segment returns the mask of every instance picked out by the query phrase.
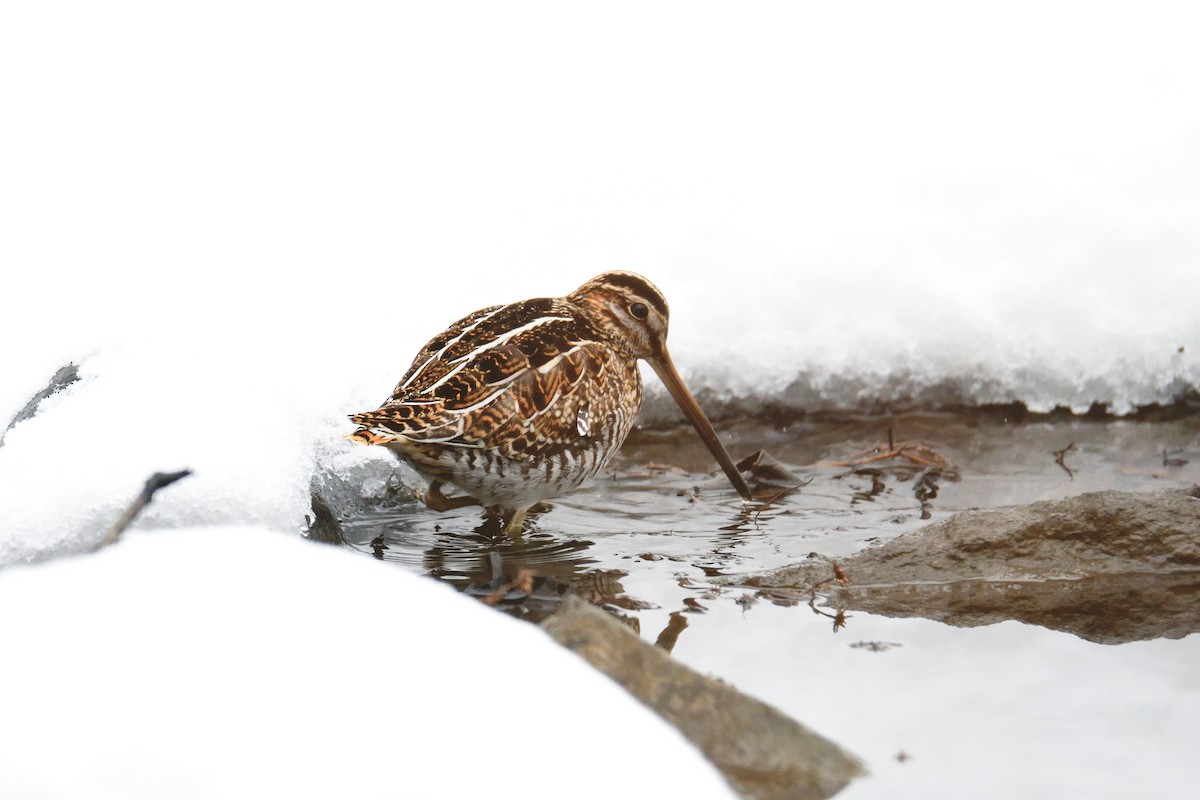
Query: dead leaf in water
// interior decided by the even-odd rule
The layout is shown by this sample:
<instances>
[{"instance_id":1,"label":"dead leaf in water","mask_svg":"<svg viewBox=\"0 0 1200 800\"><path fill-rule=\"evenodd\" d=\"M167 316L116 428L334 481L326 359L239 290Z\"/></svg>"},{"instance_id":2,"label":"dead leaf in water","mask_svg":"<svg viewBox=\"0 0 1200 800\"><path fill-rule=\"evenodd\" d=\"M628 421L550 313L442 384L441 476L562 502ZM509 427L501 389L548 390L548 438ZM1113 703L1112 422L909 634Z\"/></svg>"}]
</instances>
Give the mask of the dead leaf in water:
<instances>
[{"instance_id":1,"label":"dead leaf in water","mask_svg":"<svg viewBox=\"0 0 1200 800\"><path fill-rule=\"evenodd\" d=\"M735 464L736 468L741 472L748 475L759 484L778 488L789 486L797 483L800 479L764 450L759 450Z\"/></svg>"},{"instance_id":2,"label":"dead leaf in water","mask_svg":"<svg viewBox=\"0 0 1200 800\"><path fill-rule=\"evenodd\" d=\"M535 572L522 566L513 580L503 583L490 594L480 599L485 604L494 606L513 592L526 596L532 593L536 576Z\"/></svg>"}]
</instances>

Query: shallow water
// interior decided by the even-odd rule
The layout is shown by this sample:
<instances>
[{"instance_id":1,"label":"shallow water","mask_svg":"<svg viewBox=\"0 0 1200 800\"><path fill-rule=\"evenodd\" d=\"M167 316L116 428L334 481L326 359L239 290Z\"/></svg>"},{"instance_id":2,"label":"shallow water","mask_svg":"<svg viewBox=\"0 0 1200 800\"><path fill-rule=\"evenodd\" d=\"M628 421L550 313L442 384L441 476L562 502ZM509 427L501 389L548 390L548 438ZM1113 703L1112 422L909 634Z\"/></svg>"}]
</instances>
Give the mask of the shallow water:
<instances>
[{"instance_id":1,"label":"shallow water","mask_svg":"<svg viewBox=\"0 0 1200 800\"><path fill-rule=\"evenodd\" d=\"M964 509L1026 503L1104 489L1153 490L1200 483L1200 418L1154 423L1072 420L1012 424L999 415L911 415L892 418L843 418L777 426L743 423L722 427L735 459L763 447L807 484L766 504L743 505L690 431L635 432L609 473L535 517L524 538L509 540L475 508L436 514L408 501L368 510L343 524L347 545L439 578L533 621L551 613L567 586L629 619L647 640L670 646L678 659L772 703L865 758L873 775L846 790L845 797L1030 796L1191 796L1200 771L1191 753L1200 729L1200 636L1108 646L1013 621L966 630L923 619L895 619L855 612L843 618L818 602L779 606L740 588L714 585L712 578L762 572L818 553L836 558ZM806 466L888 443L914 440L933 449L957 468L922 482L922 466L896 459L848 467ZM1059 465L1054 453L1070 446Z\"/></svg>"}]
</instances>

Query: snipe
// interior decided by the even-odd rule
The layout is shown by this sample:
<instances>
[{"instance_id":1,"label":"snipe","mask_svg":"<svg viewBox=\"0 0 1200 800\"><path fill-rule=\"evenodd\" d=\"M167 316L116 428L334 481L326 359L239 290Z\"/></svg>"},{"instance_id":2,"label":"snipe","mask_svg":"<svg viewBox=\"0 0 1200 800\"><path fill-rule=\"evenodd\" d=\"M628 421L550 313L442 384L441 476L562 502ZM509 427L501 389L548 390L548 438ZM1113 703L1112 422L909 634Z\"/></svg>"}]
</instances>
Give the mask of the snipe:
<instances>
[{"instance_id":1,"label":"snipe","mask_svg":"<svg viewBox=\"0 0 1200 800\"><path fill-rule=\"evenodd\" d=\"M430 481L422 500L435 511L479 503L503 514L509 535L519 535L529 507L574 489L603 468L626 439L640 407L643 393L637 361L644 358L654 369L742 497L750 500L750 491L697 402L682 381L667 351L668 306L660 291L644 277L628 272L609 272L596 277L565 297L534 299L482 309L454 323L424 346L390 397L379 409L349 417L361 427L347 438L361 443L385 445ZM448 497L439 490L445 481L459 488L468 497Z\"/></svg>"}]
</instances>

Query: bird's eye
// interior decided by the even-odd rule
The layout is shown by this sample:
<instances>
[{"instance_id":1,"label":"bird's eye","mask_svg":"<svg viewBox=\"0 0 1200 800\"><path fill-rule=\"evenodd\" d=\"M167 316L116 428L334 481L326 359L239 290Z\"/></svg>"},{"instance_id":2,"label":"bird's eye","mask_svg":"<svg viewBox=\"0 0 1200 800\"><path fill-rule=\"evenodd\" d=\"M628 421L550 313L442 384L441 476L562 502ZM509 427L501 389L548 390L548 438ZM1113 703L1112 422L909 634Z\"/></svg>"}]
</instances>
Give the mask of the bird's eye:
<instances>
[{"instance_id":1,"label":"bird's eye","mask_svg":"<svg viewBox=\"0 0 1200 800\"><path fill-rule=\"evenodd\" d=\"M644 320L648 318L649 310L645 304L639 303L634 303L628 308L633 317L639 320Z\"/></svg>"}]
</instances>

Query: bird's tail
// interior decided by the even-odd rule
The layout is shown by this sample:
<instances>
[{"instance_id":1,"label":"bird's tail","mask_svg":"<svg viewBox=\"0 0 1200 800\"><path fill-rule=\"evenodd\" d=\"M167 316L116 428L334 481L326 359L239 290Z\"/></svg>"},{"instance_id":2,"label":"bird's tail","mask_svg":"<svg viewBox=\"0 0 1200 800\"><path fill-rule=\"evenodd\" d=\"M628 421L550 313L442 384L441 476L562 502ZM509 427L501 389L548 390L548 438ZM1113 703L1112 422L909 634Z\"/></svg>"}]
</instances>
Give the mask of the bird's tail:
<instances>
[{"instance_id":1,"label":"bird's tail","mask_svg":"<svg viewBox=\"0 0 1200 800\"><path fill-rule=\"evenodd\" d=\"M376 445L387 444L393 441L395 437L390 437L382 435L366 427L361 427L344 438L359 444L370 445Z\"/></svg>"},{"instance_id":2,"label":"bird's tail","mask_svg":"<svg viewBox=\"0 0 1200 800\"><path fill-rule=\"evenodd\" d=\"M385 428L381 429L380 411L349 415L349 419L360 427L352 433L344 437L356 443L367 445L378 445L387 444L396 440L396 435Z\"/></svg>"},{"instance_id":3,"label":"bird's tail","mask_svg":"<svg viewBox=\"0 0 1200 800\"><path fill-rule=\"evenodd\" d=\"M406 404L393 404L377 410L350 415L349 419L360 427L346 438L361 444L392 444L401 446L414 442L446 442L462 434L462 421L460 415L444 412L439 408L433 409L439 413L430 413L430 409L424 405L417 407Z\"/></svg>"}]
</instances>

